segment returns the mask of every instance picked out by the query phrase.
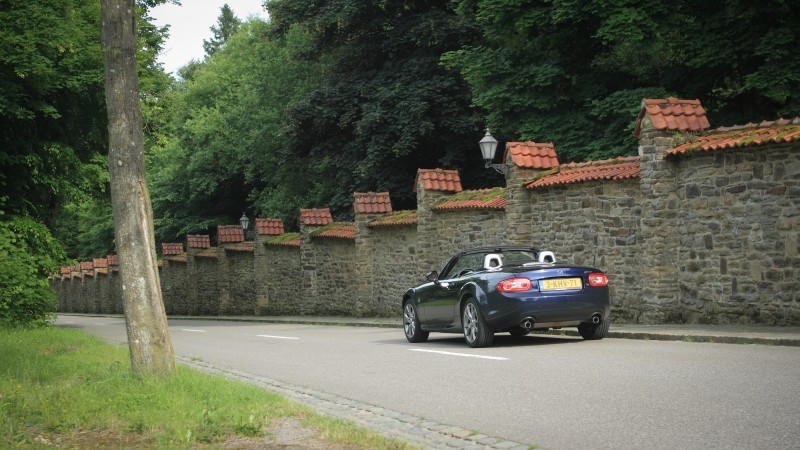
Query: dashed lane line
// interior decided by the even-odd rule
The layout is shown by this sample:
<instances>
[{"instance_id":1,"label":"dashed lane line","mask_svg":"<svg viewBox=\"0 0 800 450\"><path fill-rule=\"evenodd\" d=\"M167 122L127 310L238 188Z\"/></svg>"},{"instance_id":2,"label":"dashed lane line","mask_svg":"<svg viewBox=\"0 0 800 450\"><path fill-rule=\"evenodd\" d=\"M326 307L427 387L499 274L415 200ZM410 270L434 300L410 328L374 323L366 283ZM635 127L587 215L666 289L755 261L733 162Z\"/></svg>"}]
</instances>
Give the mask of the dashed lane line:
<instances>
[{"instance_id":1,"label":"dashed lane line","mask_svg":"<svg viewBox=\"0 0 800 450\"><path fill-rule=\"evenodd\" d=\"M435 350L425 349L413 348L409 351L415 351L420 352L440 354L450 356L456 356L476 358L483 359L494 360L498 360L502 361L504 360L508 360L508 358L491 356L462 353Z\"/></svg>"},{"instance_id":2,"label":"dashed lane line","mask_svg":"<svg viewBox=\"0 0 800 450\"><path fill-rule=\"evenodd\" d=\"M294 340L298 340L301 338L295 337L280 336L268 335L257 335L259 337L270 338L277 339Z\"/></svg>"},{"instance_id":3,"label":"dashed lane line","mask_svg":"<svg viewBox=\"0 0 800 450\"><path fill-rule=\"evenodd\" d=\"M192 332L196 332L203 333L207 332L207 330L191 329L180 329L183 331Z\"/></svg>"}]
</instances>

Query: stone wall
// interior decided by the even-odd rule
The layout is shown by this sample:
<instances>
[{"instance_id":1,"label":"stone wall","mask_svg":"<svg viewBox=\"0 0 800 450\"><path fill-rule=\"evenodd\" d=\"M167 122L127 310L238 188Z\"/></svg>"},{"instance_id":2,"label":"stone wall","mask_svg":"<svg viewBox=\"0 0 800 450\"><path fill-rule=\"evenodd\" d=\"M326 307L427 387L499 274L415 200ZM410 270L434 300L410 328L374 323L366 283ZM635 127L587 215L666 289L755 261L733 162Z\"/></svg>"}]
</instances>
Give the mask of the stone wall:
<instances>
[{"instance_id":1,"label":"stone wall","mask_svg":"<svg viewBox=\"0 0 800 450\"><path fill-rule=\"evenodd\" d=\"M538 180L567 172L570 165L533 167L534 153L526 154L531 166L515 165L508 155L504 206L442 206L462 192L457 172L438 169L420 170L415 182L418 209L402 217L411 219L374 225L392 214L390 204L372 209L362 204L352 224L332 223L328 210L301 210L300 233L285 233L275 238L258 235L255 241L228 247L209 247L208 239L188 245L186 254L165 260L161 282L168 314L399 316L401 296L406 289L423 282L425 272L439 269L452 254L469 247L505 244L531 246L553 251L559 261L595 267L609 273L614 321L641 323L745 323L800 324L800 139L755 140L746 135L734 147L679 147L702 137L656 128L645 119L637 127L640 156L625 160L638 170L621 178L586 177L557 184L538 184ZM63 312L122 312L118 273L114 270L89 276L65 267L52 281ZM367 193L359 198L366 202L389 199L387 193ZM546 151L533 144L526 151ZM600 161L597 170L615 162Z\"/></svg>"},{"instance_id":2,"label":"stone wall","mask_svg":"<svg viewBox=\"0 0 800 450\"><path fill-rule=\"evenodd\" d=\"M641 281L639 246L637 239L641 211L639 206L641 199L638 180L626 180L614 183L594 181L580 184L537 189L527 191L531 213L512 226L529 236L531 240L517 243L555 252L557 261L598 268L607 273L613 282L609 285L612 301L612 310L616 320L635 321L639 315L641 299L638 294Z\"/></svg>"},{"instance_id":3,"label":"stone wall","mask_svg":"<svg viewBox=\"0 0 800 450\"><path fill-rule=\"evenodd\" d=\"M721 323L749 323L753 322L784 323L798 320L798 305L800 301L800 259L798 255L798 233L800 222L800 154L795 147L783 145L766 151L747 149L701 154L674 162L676 167L675 190L678 200L676 219L682 231L676 261L682 320L690 322Z\"/></svg>"},{"instance_id":4,"label":"stone wall","mask_svg":"<svg viewBox=\"0 0 800 450\"><path fill-rule=\"evenodd\" d=\"M260 312L264 315L299 315L304 313L301 284L301 277L300 250L299 246L277 245L265 245L264 263L258 265L265 269L267 283L266 304Z\"/></svg>"},{"instance_id":5,"label":"stone wall","mask_svg":"<svg viewBox=\"0 0 800 450\"><path fill-rule=\"evenodd\" d=\"M373 274L372 281L369 285L369 291L364 298L363 315L390 316L401 314L401 307L398 301L409 287L425 282L424 275L426 270L418 264L417 237L417 231L416 226L410 225L371 227L368 232L373 240L371 258Z\"/></svg>"}]
</instances>

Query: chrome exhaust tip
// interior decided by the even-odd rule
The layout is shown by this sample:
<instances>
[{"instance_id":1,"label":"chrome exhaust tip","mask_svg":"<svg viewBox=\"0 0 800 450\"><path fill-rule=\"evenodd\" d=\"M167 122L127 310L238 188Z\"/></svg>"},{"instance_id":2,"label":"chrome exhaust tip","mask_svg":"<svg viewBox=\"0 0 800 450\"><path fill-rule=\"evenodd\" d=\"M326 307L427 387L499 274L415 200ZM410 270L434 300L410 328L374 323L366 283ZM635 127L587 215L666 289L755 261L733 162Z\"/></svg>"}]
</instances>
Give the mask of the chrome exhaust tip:
<instances>
[{"instance_id":1,"label":"chrome exhaust tip","mask_svg":"<svg viewBox=\"0 0 800 450\"><path fill-rule=\"evenodd\" d=\"M533 323L530 319L526 320L521 323L521 327L527 330L531 330L533 326Z\"/></svg>"},{"instance_id":2,"label":"chrome exhaust tip","mask_svg":"<svg viewBox=\"0 0 800 450\"><path fill-rule=\"evenodd\" d=\"M592 322L593 324L597 324L600 323L601 319L600 315L598 314L596 314L592 316Z\"/></svg>"}]
</instances>

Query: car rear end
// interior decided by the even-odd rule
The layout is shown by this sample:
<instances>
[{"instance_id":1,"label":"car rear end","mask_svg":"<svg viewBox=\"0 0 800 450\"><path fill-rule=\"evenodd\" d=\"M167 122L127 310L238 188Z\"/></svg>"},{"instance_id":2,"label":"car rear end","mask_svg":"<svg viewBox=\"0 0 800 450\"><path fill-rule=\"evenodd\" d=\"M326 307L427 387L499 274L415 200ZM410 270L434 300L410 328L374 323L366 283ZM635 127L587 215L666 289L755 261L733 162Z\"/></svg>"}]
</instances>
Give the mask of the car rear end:
<instances>
[{"instance_id":1,"label":"car rear end","mask_svg":"<svg viewBox=\"0 0 800 450\"><path fill-rule=\"evenodd\" d=\"M497 331L520 328L529 330L597 323L608 319L610 312L610 302L607 277L602 271L592 268L553 264L530 264L506 269L488 282L487 289L487 302L484 315L488 324Z\"/></svg>"}]
</instances>

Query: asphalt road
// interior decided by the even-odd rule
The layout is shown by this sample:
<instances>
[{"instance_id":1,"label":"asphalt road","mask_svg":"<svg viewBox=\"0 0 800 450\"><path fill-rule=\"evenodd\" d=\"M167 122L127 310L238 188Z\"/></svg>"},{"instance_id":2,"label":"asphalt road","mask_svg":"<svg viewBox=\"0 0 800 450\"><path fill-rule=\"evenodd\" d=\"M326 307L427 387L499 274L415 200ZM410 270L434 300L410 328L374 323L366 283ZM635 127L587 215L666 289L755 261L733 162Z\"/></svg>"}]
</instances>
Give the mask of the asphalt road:
<instances>
[{"instance_id":1,"label":"asphalt road","mask_svg":"<svg viewBox=\"0 0 800 450\"><path fill-rule=\"evenodd\" d=\"M486 434L549 449L615 448L624 449L800 448L800 347L606 339L599 341L584 341L575 337L533 336L517 339L498 334L492 348L470 349L458 335L433 334L426 344L408 344L400 329L178 320L170 320L171 337L176 354L291 384L302 386ZM119 318L60 316L57 323L77 327L112 342L126 342L124 321Z\"/></svg>"}]
</instances>

